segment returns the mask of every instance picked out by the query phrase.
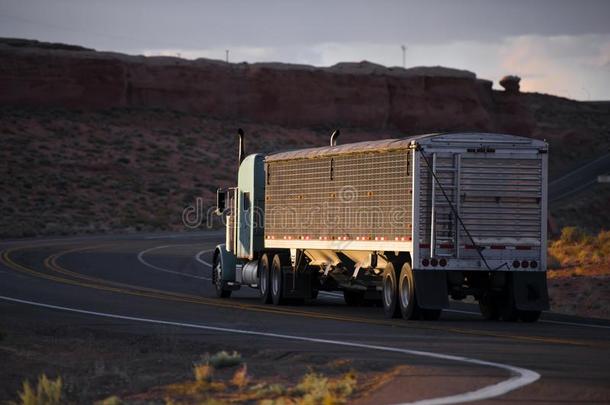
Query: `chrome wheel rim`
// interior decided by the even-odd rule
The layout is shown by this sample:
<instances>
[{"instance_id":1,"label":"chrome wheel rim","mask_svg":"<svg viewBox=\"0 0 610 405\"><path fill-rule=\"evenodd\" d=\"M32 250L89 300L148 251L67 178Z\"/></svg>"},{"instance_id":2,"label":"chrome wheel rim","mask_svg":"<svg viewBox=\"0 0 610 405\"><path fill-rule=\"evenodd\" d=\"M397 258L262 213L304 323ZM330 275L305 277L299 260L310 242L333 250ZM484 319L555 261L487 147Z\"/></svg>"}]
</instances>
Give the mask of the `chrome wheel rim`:
<instances>
[{"instance_id":1,"label":"chrome wheel rim","mask_svg":"<svg viewBox=\"0 0 610 405\"><path fill-rule=\"evenodd\" d=\"M384 276L383 292L384 296L384 302L386 306L390 306L392 302L392 283L391 278L390 276L386 276L385 278Z\"/></svg>"},{"instance_id":2,"label":"chrome wheel rim","mask_svg":"<svg viewBox=\"0 0 610 405\"><path fill-rule=\"evenodd\" d=\"M409 306L410 298L409 283L407 277L403 277L401 280L400 291L400 295L401 303L402 307L406 309Z\"/></svg>"},{"instance_id":3,"label":"chrome wheel rim","mask_svg":"<svg viewBox=\"0 0 610 405\"><path fill-rule=\"evenodd\" d=\"M215 270L216 274L216 283L217 288L220 288L222 284L222 272L220 263L219 262L216 266Z\"/></svg>"},{"instance_id":4,"label":"chrome wheel rim","mask_svg":"<svg viewBox=\"0 0 610 405\"><path fill-rule=\"evenodd\" d=\"M278 295L279 289L280 280L278 279L280 278L277 270L275 269L274 268L272 280L273 291L274 295Z\"/></svg>"}]
</instances>

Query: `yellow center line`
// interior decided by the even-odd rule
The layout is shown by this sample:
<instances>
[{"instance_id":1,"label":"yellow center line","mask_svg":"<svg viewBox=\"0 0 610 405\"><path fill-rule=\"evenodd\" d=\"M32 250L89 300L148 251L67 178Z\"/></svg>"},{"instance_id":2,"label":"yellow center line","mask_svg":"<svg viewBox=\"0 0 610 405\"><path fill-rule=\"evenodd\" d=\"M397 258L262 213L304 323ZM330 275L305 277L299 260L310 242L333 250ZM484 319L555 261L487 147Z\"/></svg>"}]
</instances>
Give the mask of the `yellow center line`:
<instances>
[{"instance_id":1,"label":"yellow center line","mask_svg":"<svg viewBox=\"0 0 610 405\"><path fill-rule=\"evenodd\" d=\"M71 271L58 264L58 260L63 256L72 253L98 249L105 247L115 246L117 243L108 243L74 248L50 255L44 259L44 267L52 271L75 279L66 278L40 272L15 262L9 255L16 251L41 246L39 245L29 245L8 249L2 252L0 260L11 269L37 277L61 283L99 290L168 301L182 302L231 309L237 309L281 315L290 315L318 319L360 323L404 328L430 330L468 335L481 336L544 343L581 346L593 346L589 344L573 340L499 333L487 331L465 329L461 328L426 326L403 322L399 323L390 321L340 315L326 314L283 307L272 307L213 299L174 292L166 291L108 280Z\"/></svg>"}]
</instances>

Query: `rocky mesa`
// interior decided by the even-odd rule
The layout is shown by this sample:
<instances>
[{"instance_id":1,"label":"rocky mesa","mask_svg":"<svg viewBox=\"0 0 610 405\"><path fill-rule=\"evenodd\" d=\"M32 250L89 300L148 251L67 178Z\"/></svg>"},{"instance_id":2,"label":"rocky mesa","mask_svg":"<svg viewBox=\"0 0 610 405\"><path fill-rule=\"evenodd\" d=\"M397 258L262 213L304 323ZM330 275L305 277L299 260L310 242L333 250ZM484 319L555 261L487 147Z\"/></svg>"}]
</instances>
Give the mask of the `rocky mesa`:
<instances>
[{"instance_id":1,"label":"rocky mesa","mask_svg":"<svg viewBox=\"0 0 610 405\"><path fill-rule=\"evenodd\" d=\"M0 105L41 106L93 109L123 107L162 108L200 114L222 120L242 120L294 127L320 127L335 126L380 129L391 128L410 133L431 131L462 130L494 131L531 134L536 124L531 112L521 104L518 96L492 90L491 81L478 79L474 73L441 67L404 69L400 68L387 68L367 62L338 64L329 68L274 63L236 64L204 59L191 61L177 58L132 56L91 50L73 46L43 46L34 41L0 40Z\"/></svg>"}]
</instances>

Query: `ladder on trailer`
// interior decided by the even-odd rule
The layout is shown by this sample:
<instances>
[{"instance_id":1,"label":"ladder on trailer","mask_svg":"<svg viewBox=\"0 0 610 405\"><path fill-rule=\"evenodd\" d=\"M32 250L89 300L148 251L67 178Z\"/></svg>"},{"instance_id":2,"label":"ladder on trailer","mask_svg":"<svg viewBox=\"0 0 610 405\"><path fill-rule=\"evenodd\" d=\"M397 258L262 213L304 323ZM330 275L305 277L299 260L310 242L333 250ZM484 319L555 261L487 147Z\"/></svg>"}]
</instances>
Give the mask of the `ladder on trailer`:
<instances>
[{"instance_id":1,"label":"ladder on trailer","mask_svg":"<svg viewBox=\"0 0 610 405\"><path fill-rule=\"evenodd\" d=\"M433 176L430 176L431 188L430 257L444 257L459 258L460 231L458 220L451 205L460 216L460 178L461 154L451 154L433 152L432 157L432 170L441 184L439 185Z\"/></svg>"}]
</instances>

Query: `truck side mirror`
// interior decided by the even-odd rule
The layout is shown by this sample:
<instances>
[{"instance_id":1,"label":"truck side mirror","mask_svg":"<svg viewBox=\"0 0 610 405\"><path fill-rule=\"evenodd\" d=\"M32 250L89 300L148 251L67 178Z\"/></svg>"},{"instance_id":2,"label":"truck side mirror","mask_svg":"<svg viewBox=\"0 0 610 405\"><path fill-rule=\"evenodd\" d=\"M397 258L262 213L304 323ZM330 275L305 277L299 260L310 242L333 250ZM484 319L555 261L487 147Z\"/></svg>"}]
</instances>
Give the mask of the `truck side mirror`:
<instances>
[{"instance_id":1,"label":"truck side mirror","mask_svg":"<svg viewBox=\"0 0 610 405\"><path fill-rule=\"evenodd\" d=\"M217 197L215 214L218 215L222 215L224 212L226 208L226 191L223 189L219 188L218 190L217 188Z\"/></svg>"}]
</instances>

